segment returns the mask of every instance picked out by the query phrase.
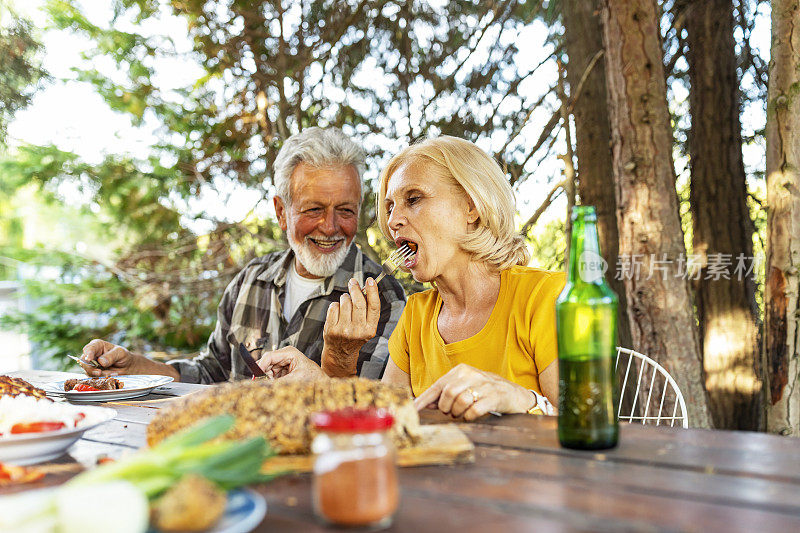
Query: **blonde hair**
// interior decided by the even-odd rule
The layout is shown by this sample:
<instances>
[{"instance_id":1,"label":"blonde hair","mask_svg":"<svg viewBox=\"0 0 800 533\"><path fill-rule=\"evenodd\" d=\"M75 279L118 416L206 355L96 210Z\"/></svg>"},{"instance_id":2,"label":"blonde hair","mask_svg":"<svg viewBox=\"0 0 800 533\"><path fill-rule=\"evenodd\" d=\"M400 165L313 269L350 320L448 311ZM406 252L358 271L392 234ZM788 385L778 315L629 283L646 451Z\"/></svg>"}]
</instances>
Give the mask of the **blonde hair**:
<instances>
[{"instance_id":1,"label":"blonde hair","mask_svg":"<svg viewBox=\"0 0 800 533\"><path fill-rule=\"evenodd\" d=\"M411 145L393 157L380 175L376 206L379 227L386 237L391 238L388 226L388 216L384 204L389 178L403 165L409 163L423 164L445 177L471 200L479 216L476 228L458 243L462 249L494 270L503 270L515 265L527 265L530 259L523 237L514 228L515 200L510 184L497 162L472 142L451 136L441 136Z\"/></svg>"}]
</instances>

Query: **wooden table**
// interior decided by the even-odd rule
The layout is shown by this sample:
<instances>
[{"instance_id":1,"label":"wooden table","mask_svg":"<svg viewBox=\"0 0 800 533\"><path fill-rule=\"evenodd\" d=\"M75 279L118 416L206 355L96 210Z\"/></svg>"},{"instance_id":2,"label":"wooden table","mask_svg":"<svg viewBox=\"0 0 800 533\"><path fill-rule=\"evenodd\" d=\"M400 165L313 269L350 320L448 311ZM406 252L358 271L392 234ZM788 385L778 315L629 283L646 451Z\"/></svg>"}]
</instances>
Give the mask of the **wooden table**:
<instances>
[{"instance_id":1,"label":"wooden table","mask_svg":"<svg viewBox=\"0 0 800 533\"><path fill-rule=\"evenodd\" d=\"M489 418L461 426L477 446L475 464L402 468L400 473L401 503L391 531L558 531L569 530L613 531L637 530L734 531L800 531L800 444L798 440L756 433L631 426L623 425L618 448L600 453L566 450L557 445L555 418L516 415ZM90 431L59 461L92 464L98 453L116 457L144 445L146 425L161 404L133 406L115 404L116 419ZM267 498L268 513L257 531L321 531L329 530L315 521L310 504L310 475L290 475L255 488ZM161 387L143 400L174 397L192 392L203 386L176 383ZM446 423L449 419L432 412L423 413L424 423ZM62 483L68 474L45 477L47 484ZM17 373L23 378L31 373Z\"/></svg>"}]
</instances>

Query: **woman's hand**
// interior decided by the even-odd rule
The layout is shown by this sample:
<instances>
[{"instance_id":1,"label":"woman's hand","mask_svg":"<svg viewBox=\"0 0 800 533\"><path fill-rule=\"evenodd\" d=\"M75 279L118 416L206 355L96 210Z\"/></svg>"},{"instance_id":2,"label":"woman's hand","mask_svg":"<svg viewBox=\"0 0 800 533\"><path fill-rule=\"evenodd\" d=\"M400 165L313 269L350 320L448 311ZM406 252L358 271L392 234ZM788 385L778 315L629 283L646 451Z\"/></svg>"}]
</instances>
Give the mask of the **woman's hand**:
<instances>
[{"instance_id":1,"label":"woman's hand","mask_svg":"<svg viewBox=\"0 0 800 533\"><path fill-rule=\"evenodd\" d=\"M375 336L380 316L380 301L377 285L371 277L366 279L366 297L356 280L351 279L348 285L349 294L343 294L338 303L332 303L328 309L323 332L324 346L321 358L322 368L330 377L344 377L356 375L359 351L365 343Z\"/></svg>"},{"instance_id":2,"label":"woman's hand","mask_svg":"<svg viewBox=\"0 0 800 533\"><path fill-rule=\"evenodd\" d=\"M272 379L283 378L297 380L314 380L326 377L325 374L319 366L308 358L296 348L292 346L287 346L278 350L267 352L256 362L259 366L266 374L268 378Z\"/></svg>"},{"instance_id":3,"label":"woman's hand","mask_svg":"<svg viewBox=\"0 0 800 533\"><path fill-rule=\"evenodd\" d=\"M503 413L523 413L535 405L536 400L532 392L495 374L477 369L465 364L459 364L435 382L415 400L415 407L419 410L425 407L435 407L445 414L449 414L454 417L462 417L470 422L492 411Z\"/></svg>"}]
</instances>

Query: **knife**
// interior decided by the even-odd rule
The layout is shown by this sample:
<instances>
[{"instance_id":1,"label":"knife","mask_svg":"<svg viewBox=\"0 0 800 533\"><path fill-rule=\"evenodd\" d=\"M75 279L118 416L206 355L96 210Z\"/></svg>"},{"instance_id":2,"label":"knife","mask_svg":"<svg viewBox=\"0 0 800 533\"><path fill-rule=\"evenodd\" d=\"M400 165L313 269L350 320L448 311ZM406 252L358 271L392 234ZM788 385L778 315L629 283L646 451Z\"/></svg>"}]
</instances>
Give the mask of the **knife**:
<instances>
[{"instance_id":1,"label":"knife","mask_svg":"<svg viewBox=\"0 0 800 533\"><path fill-rule=\"evenodd\" d=\"M242 358L255 377L262 377L266 375L264 371L259 367L247 348L243 343L239 343L239 353Z\"/></svg>"}]
</instances>

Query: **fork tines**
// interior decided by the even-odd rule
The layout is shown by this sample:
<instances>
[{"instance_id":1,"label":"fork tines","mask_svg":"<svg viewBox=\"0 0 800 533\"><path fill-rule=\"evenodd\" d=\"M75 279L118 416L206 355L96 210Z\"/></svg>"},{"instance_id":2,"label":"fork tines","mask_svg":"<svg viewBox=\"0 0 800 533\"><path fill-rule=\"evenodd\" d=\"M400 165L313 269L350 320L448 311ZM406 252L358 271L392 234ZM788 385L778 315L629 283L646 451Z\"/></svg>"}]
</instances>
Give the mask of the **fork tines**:
<instances>
[{"instance_id":1,"label":"fork tines","mask_svg":"<svg viewBox=\"0 0 800 533\"><path fill-rule=\"evenodd\" d=\"M389 256L381 265L381 272L375 280L377 284L386 274L391 275L406 261L414 257L416 252L412 250L405 243L401 247L392 252ZM366 294L366 287L361 291Z\"/></svg>"},{"instance_id":2,"label":"fork tines","mask_svg":"<svg viewBox=\"0 0 800 533\"><path fill-rule=\"evenodd\" d=\"M96 361L95 360L87 361L89 360L84 360L81 358L71 355L68 354L67 357L68 357L79 363L82 363L87 365L98 369L102 369L101 365Z\"/></svg>"},{"instance_id":3,"label":"fork tines","mask_svg":"<svg viewBox=\"0 0 800 533\"><path fill-rule=\"evenodd\" d=\"M388 257L386 262L390 263L393 269L397 269L406 261L412 258L416 253L408 247L407 244L403 244L401 247L396 250Z\"/></svg>"}]
</instances>

